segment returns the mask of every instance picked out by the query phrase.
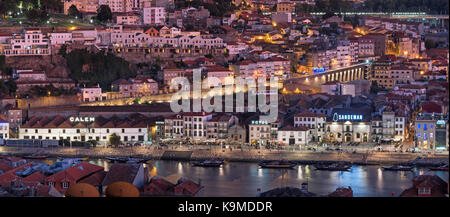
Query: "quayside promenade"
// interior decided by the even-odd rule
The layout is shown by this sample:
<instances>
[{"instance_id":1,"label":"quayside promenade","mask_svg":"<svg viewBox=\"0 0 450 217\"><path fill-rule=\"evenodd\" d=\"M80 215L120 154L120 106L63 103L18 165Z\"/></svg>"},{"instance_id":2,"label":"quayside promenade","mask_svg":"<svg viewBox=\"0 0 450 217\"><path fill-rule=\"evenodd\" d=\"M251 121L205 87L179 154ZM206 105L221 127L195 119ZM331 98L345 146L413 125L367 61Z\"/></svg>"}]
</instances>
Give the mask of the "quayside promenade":
<instances>
[{"instance_id":1,"label":"quayside promenade","mask_svg":"<svg viewBox=\"0 0 450 217\"><path fill-rule=\"evenodd\" d=\"M433 159L431 163L444 161L448 162L448 153L431 154L402 152L360 152L312 151L280 151L276 150L240 149L207 149L171 148L143 147L105 148L36 148L14 147L6 147L0 147L0 153L9 153L17 155L32 154L47 155L53 157L82 157L101 158L109 156L147 156L152 155L153 159L178 160L193 160L208 159L216 157L229 161L255 162L263 160L289 160L307 163L323 162L342 161L363 164L389 164L410 162L418 158Z\"/></svg>"}]
</instances>

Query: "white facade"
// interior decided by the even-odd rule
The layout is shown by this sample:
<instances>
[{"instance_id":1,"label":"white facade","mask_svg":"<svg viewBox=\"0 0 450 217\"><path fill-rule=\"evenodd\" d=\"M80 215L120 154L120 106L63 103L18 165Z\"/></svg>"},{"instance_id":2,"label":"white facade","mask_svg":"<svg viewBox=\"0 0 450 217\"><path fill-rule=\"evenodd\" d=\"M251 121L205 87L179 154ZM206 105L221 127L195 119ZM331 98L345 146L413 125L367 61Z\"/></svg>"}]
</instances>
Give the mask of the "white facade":
<instances>
[{"instance_id":1,"label":"white facade","mask_svg":"<svg viewBox=\"0 0 450 217\"><path fill-rule=\"evenodd\" d=\"M164 129L165 127L165 134L164 132L165 138L174 139L180 139L184 137L184 131L183 133L184 127L184 123L183 118L181 115L177 114L177 115L170 117L166 118L165 120L165 124Z\"/></svg>"},{"instance_id":2,"label":"white facade","mask_svg":"<svg viewBox=\"0 0 450 217\"><path fill-rule=\"evenodd\" d=\"M369 140L370 136L370 128L371 130L370 122L361 122L341 121L339 122L328 122L326 125L326 134L327 139L331 142L372 142Z\"/></svg>"},{"instance_id":3,"label":"white facade","mask_svg":"<svg viewBox=\"0 0 450 217\"><path fill-rule=\"evenodd\" d=\"M76 117L72 116L68 118L57 116L52 119L48 119L47 117L33 117L26 123L19 128L19 139L59 140L78 141L85 141L94 140L104 144L107 144L111 135L115 134L120 137L122 142L139 142L148 141L148 128L145 123L139 122L140 123L124 120L112 120L104 119L102 122L93 117Z\"/></svg>"},{"instance_id":4,"label":"white facade","mask_svg":"<svg viewBox=\"0 0 450 217\"><path fill-rule=\"evenodd\" d=\"M283 59L284 58L271 57L271 58L254 61L246 60L239 62L230 66L232 70L236 76L240 76L244 78L251 77L258 78L256 77L261 77L276 76L280 78L288 78L290 74L290 61Z\"/></svg>"},{"instance_id":5,"label":"white facade","mask_svg":"<svg viewBox=\"0 0 450 217\"><path fill-rule=\"evenodd\" d=\"M72 33L70 32L51 32L53 33L49 33L49 37L51 45L58 45L65 44L71 42L72 42Z\"/></svg>"},{"instance_id":6,"label":"white facade","mask_svg":"<svg viewBox=\"0 0 450 217\"><path fill-rule=\"evenodd\" d=\"M105 128L83 128L76 127L72 128L57 128L41 129L19 128L19 139L36 139L55 140L59 140L66 139L72 141L83 141L95 140L104 143L108 143L110 136L115 133L116 135L120 137L122 142L139 142L147 141L148 137L147 128Z\"/></svg>"},{"instance_id":7,"label":"white facade","mask_svg":"<svg viewBox=\"0 0 450 217\"><path fill-rule=\"evenodd\" d=\"M82 101L85 102L90 102L101 101L103 100L102 93L102 89L99 87L93 87L91 88L81 88L82 97Z\"/></svg>"},{"instance_id":8,"label":"white facade","mask_svg":"<svg viewBox=\"0 0 450 217\"><path fill-rule=\"evenodd\" d=\"M132 46L143 47L162 47L167 46L179 48L200 48L204 49L223 48L224 46L223 39L218 37L208 36L178 36L167 38L169 37L152 37L146 34L138 33L115 33L115 35L112 34L112 43L120 47L128 47Z\"/></svg>"},{"instance_id":9,"label":"white facade","mask_svg":"<svg viewBox=\"0 0 450 217\"><path fill-rule=\"evenodd\" d=\"M294 116L294 127L298 127L302 126L307 128L309 132L308 133L313 141L322 141L325 132L326 116L322 114L315 114L309 111L305 111L305 112L298 114Z\"/></svg>"},{"instance_id":10,"label":"white facade","mask_svg":"<svg viewBox=\"0 0 450 217\"><path fill-rule=\"evenodd\" d=\"M157 25L161 25L165 24L166 15L165 8L163 7L150 7L148 8L144 8L143 11L143 22L144 24Z\"/></svg>"},{"instance_id":11,"label":"white facade","mask_svg":"<svg viewBox=\"0 0 450 217\"><path fill-rule=\"evenodd\" d=\"M133 8L135 8L139 6L137 5L135 0L99 0L99 5L108 5L112 12L129 12L133 10Z\"/></svg>"},{"instance_id":12,"label":"white facade","mask_svg":"<svg viewBox=\"0 0 450 217\"><path fill-rule=\"evenodd\" d=\"M271 136L271 125L268 123L264 121L252 121L252 122L249 126L249 140L250 144L255 145L266 145L269 143Z\"/></svg>"},{"instance_id":13,"label":"white facade","mask_svg":"<svg viewBox=\"0 0 450 217\"><path fill-rule=\"evenodd\" d=\"M193 112L194 113L188 113L183 115L184 125L184 136L189 138L194 142L204 142L207 138L207 121L211 119L213 114L204 112L197 113Z\"/></svg>"},{"instance_id":14,"label":"white facade","mask_svg":"<svg viewBox=\"0 0 450 217\"><path fill-rule=\"evenodd\" d=\"M286 127L278 130L278 143L283 146L291 146L296 145L294 146L308 145L310 139L310 135L308 129L304 127L293 128L291 127Z\"/></svg>"},{"instance_id":15,"label":"white facade","mask_svg":"<svg viewBox=\"0 0 450 217\"><path fill-rule=\"evenodd\" d=\"M346 67L350 66L352 62L351 51L351 46L349 41L341 41L340 45L337 46L336 51L336 57L339 67L339 68Z\"/></svg>"},{"instance_id":16,"label":"white facade","mask_svg":"<svg viewBox=\"0 0 450 217\"><path fill-rule=\"evenodd\" d=\"M7 121L3 120L0 117L0 140L9 139L9 123Z\"/></svg>"},{"instance_id":17,"label":"white facade","mask_svg":"<svg viewBox=\"0 0 450 217\"><path fill-rule=\"evenodd\" d=\"M50 55L50 44L49 39L45 37L39 29L25 29L21 35L17 35L9 39L9 47L4 47L2 54L6 56L16 56L39 55Z\"/></svg>"},{"instance_id":18,"label":"white facade","mask_svg":"<svg viewBox=\"0 0 450 217\"><path fill-rule=\"evenodd\" d=\"M236 43L228 43L224 46L227 48L229 54L231 55L235 55L240 53L248 49L248 45L244 43L238 42Z\"/></svg>"}]
</instances>

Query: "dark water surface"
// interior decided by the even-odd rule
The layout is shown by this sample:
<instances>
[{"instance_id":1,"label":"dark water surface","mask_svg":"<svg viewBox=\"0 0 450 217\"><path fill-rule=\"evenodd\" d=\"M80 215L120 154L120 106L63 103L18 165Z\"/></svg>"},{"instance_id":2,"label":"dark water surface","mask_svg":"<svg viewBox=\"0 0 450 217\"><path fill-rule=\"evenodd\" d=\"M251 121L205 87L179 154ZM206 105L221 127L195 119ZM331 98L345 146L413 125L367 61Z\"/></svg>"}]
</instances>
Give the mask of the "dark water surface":
<instances>
[{"instance_id":1,"label":"dark water surface","mask_svg":"<svg viewBox=\"0 0 450 217\"><path fill-rule=\"evenodd\" d=\"M430 174L436 174L448 183L450 173L441 171L429 171L428 168L414 168L412 172L402 171L385 171L379 166L360 166L354 165L349 172L335 171L325 171L315 170L314 165L299 165L291 169L284 170L276 169L260 169L257 163L239 162L230 162L219 168L197 167L192 166L190 162L167 161L163 160L150 161L146 166L150 168L150 176L158 175L175 181L181 177L185 177L191 179L196 182L201 181L203 188L196 196L223 197L252 197L258 194L257 188L260 188L262 192L281 186L289 186L300 187L303 182L308 182L309 191L321 195L325 195L332 192L338 187L346 187L351 186L356 197L391 197L393 191L397 197L403 190L412 186L412 178L417 175ZM102 166L107 169L112 165L107 160L101 159L89 159L88 162Z\"/></svg>"}]
</instances>

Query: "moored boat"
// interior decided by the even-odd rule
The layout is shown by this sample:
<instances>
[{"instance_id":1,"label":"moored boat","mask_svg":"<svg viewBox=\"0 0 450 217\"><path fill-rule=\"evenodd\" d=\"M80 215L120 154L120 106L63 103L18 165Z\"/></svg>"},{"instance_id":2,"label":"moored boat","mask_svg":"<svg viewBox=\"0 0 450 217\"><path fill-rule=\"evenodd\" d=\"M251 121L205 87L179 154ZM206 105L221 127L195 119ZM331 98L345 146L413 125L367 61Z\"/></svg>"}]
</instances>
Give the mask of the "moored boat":
<instances>
[{"instance_id":1,"label":"moored boat","mask_svg":"<svg viewBox=\"0 0 450 217\"><path fill-rule=\"evenodd\" d=\"M216 159L217 160L210 160L198 161L191 163L195 166L208 167L220 167L223 163L224 165L224 160L220 160Z\"/></svg>"},{"instance_id":2,"label":"moored boat","mask_svg":"<svg viewBox=\"0 0 450 217\"><path fill-rule=\"evenodd\" d=\"M448 165L442 165L444 166L434 167L430 167L429 170L436 171L448 171L449 168Z\"/></svg>"},{"instance_id":3,"label":"moored boat","mask_svg":"<svg viewBox=\"0 0 450 217\"><path fill-rule=\"evenodd\" d=\"M22 157L25 159L45 159L49 157L45 155L44 155L27 155Z\"/></svg>"},{"instance_id":4,"label":"moored boat","mask_svg":"<svg viewBox=\"0 0 450 217\"><path fill-rule=\"evenodd\" d=\"M320 165L315 165L316 170L320 170L335 171L348 171L352 166L353 165L338 163L334 163L329 165L318 164Z\"/></svg>"},{"instance_id":5,"label":"moored boat","mask_svg":"<svg viewBox=\"0 0 450 217\"><path fill-rule=\"evenodd\" d=\"M385 170L390 171L411 171L412 169L412 167L408 166L394 165L392 166L385 166L381 167Z\"/></svg>"},{"instance_id":6,"label":"moored boat","mask_svg":"<svg viewBox=\"0 0 450 217\"><path fill-rule=\"evenodd\" d=\"M284 169L288 168L292 168L296 166L297 164L293 162L289 161L262 161L264 162L260 162L259 165L262 168L284 168Z\"/></svg>"}]
</instances>

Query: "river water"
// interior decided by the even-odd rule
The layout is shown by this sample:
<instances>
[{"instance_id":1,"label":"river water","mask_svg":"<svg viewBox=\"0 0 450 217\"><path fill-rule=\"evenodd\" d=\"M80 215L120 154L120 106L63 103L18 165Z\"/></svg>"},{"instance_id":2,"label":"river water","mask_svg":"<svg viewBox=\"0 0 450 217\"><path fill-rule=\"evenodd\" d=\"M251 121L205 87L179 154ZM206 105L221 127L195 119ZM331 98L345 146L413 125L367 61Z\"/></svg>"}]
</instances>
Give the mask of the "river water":
<instances>
[{"instance_id":1,"label":"river water","mask_svg":"<svg viewBox=\"0 0 450 217\"><path fill-rule=\"evenodd\" d=\"M325 195L332 192L338 187L351 187L355 197L391 197L394 191L394 196L398 196L403 190L412 186L412 177L425 174L437 175L448 183L450 173L441 171L430 171L426 168L414 168L413 171L385 171L379 166L360 166L354 165L351 170L346 172L338 171L325 171L315 170L314 165L299 165L291 169L284 170L276 169L260 169L257 163L243 162L229 162L220 168L198 167L192 166L190 162L157 160L148 162L145 166L149 168L151 178L155 175L166 178L174 182L180 178L185 177L197 182L201 181L201 185L205 187L196 196L219 197L253 197L257 195L259 189L263 192L281 186L292 186L300 188L303 182L308 182L308 191L321 195ZM106 171L112 165L107 160L101 159L89 159L88 162L105 167Z\"/></svg>"}]
</instances>

